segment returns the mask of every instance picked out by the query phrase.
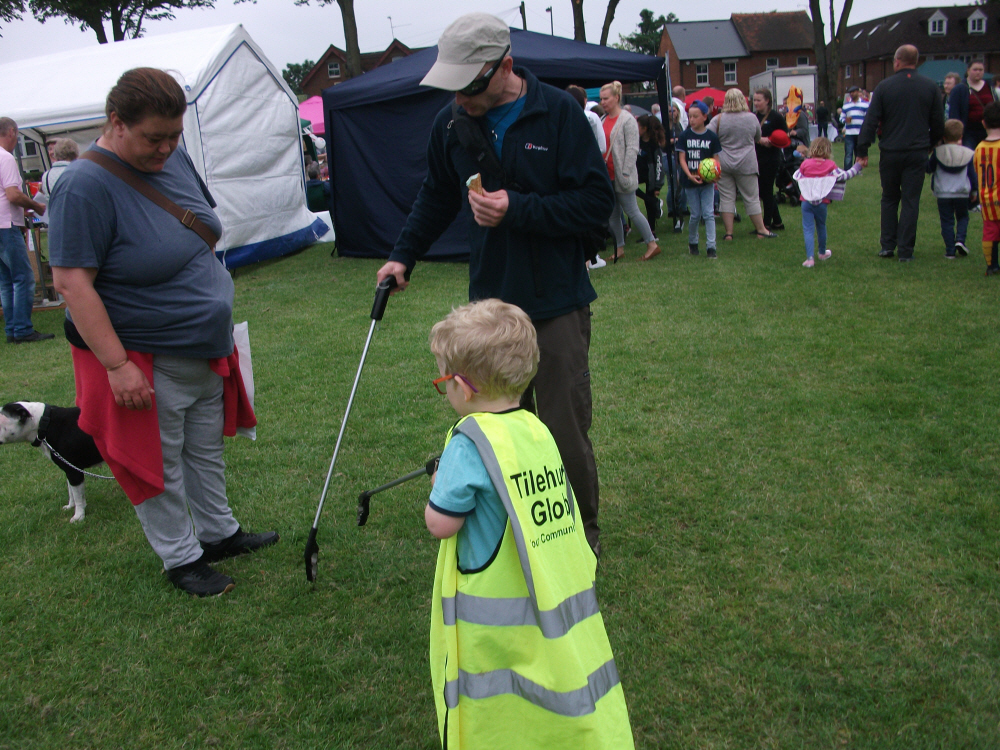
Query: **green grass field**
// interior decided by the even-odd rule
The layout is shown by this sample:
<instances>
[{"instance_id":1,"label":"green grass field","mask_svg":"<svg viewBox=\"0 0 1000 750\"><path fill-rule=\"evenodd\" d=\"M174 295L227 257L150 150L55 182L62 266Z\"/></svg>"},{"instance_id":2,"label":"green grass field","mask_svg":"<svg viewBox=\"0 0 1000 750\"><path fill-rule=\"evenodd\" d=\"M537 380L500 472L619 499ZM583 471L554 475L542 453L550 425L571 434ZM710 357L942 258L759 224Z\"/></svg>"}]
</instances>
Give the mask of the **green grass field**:
<instances>
[{"instance_id":1,"label":"green grass field","mask_svg":"<svg viewBox=\"0 0 1000 750\"><path fill-rule=\"evenodd\" d=\"M925 188L914 264L877 259L879 186L876 160L830 211L831 260L806 270L798 209L781 207L787 229L779 240L757 241L743 222L716 262L687 255L687 236L660 231L664 254L650 263L637 263L642 247L630 242L626 260L591 274L600 297L593 307L594 440L601 474L603 549L597 588L640 748L984 748L1000 747L1000 590L997 315L1000 279L983 277L979 215L972 216L968 259L944 261L933 195ZM315 587L305 581L302 553L366 335L378 261L331 258L328 245L236 273L237 320L249 320L257 387L258 441L227 441L230 500L244 527L280 530L279 546L218 566L237 580L235 592L214 600L192 600L168 584L128 502L115 483L87 480L87 519L70 526L63 475L25 444L0 447L0 748L437 748L426 650L436 544L422 524L429 483L424 478L374 497L367 527L354 526L357 493L416 469L439 450L453 415L429 382L438 374L426 344L430 326L466 297L465 265L421 264L408 291L393 298L373 342L320 527L320 573ZM0 399L72 404L74 391L68 346L60 335L55 342L0 348ZM35 314L41 331L61 332L60 313Z\"/></svg>"}]
</instances>

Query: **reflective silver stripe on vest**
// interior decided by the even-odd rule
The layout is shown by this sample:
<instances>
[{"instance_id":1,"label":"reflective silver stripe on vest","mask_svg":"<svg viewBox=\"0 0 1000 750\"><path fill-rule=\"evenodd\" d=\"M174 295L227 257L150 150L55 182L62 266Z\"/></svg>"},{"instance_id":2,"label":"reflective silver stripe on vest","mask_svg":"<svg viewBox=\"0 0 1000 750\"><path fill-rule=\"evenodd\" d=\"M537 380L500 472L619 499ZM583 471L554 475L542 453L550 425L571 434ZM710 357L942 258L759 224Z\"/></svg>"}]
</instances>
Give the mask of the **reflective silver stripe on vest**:
<instances>
[{"instance_id":1,"label":"reflective silver stripe on vest","mask_svg":"<svg viewBox=\"0 0 1000 750\"><path fill-rule=\"evenodd\" d=\"M561 716L578 717L593 713L596 709L596 703L615 687L620 681L615 663L612 658L588 676L588 685L570 692L559 692L547 689L511 670L505 669L478 674L474 674L459 670L458 679L447 683L445 689L446 706L450 709L457 709L460 695L470 699L483 699L510 694L520 697L539 707Z\"/></svg>"},{"instance_id":2,"label":"reflective silver stripe on vest","mask_svg":"<svg viewBox=\"0 0 1000 750\"><path fill-rule=\"evenodd\" d=\"M566 599L552 610L536 611L530 598L500 598L478 597L458 592L456 597L442 597L443 620L446 626L456 625L457 620L474 624L492 626L538 626L545 638L558 638L564 636L577 624L599 612L595 588L592 587Z\"/></svg>"}]
</instances>

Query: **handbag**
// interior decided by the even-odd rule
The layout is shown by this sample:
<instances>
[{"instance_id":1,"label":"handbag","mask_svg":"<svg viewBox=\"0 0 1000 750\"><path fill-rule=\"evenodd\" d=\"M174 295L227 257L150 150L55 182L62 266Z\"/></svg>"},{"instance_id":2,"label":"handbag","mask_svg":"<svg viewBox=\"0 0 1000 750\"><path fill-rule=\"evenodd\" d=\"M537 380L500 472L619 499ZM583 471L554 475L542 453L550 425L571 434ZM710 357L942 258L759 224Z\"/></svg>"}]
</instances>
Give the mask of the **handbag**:
<instances>
[{"instance_id":1,"label":"handbag","mask_svg":"<svg viewBox=\"0 0 1000 750\"><path fill-rule=\"evenodd\" d=\"M184 226L193 231L205 242L213 253L219 237L189 209L184 209L172 201L126 166L102 153L93 150L89 150L80 155L79 159L86 159L100 166L117 177L159 207L179 220Z\"/></svg>"}]
</instances>

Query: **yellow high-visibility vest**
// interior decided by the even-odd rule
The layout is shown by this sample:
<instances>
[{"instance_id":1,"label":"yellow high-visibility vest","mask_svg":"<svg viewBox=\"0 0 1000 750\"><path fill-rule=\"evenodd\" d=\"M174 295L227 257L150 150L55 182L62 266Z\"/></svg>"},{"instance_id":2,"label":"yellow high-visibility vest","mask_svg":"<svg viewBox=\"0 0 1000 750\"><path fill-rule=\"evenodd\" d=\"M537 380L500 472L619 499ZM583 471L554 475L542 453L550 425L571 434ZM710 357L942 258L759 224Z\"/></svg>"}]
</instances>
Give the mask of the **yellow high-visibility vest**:
<instances>
[{"instance_id":1,"label":"yellow high-visibility vest","mask_svg":"<svg viewBox=\"0 0 1000 750\"><path fill-rule=\"evenodd\" d=\"M458 571L457 535L442 541L437 564L432 605L430 661L440 734L446 750L631 749L634 745L623 691L594 590L596 559L587 542L555 442L545 426L529 411L518 410L501 414L477 413L460 420L446 438L460 432L474 442L507 511L508 521L497 555L485 569L467 574Z\"/></svg>"}]
</instances>

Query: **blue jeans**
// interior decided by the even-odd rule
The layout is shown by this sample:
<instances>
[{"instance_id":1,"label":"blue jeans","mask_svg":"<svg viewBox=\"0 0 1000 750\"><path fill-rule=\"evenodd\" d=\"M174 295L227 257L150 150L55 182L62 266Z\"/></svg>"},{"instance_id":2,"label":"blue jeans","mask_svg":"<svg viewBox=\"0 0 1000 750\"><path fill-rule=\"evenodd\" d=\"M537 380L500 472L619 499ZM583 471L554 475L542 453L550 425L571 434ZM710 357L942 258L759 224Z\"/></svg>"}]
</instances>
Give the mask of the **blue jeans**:
<instances>
[{"instance_id":1,"label":"blue jeans","mask_svg":"<svg viewBox=\"0 0 1000 750\"><path fill-rule=\"evenodd\" d=\"M828 204L823 203L815 204L803 200L801 208L803 231L807 254L807 258L814 258L814 245L818 240L818 250L821 255L826 252L827 232L826 224L828 209Z\"/></svg>"},{"instance_id":2,"label":"blue jeans","mask_svg":"<svg viewBox=\"0 0 1000 750\"><path fill-rule=\"evenodd\" d=\"M20 227L0 228L0 303L3 307L6 333L7 337L22 338L33 333L31 318L35 288L34 272L28 259L27 250Z\"/></svg>"},{"instance_id":3,"label":"blue jeans","mask_svg":"<svg viewBox=\"0 0 1000 750\"><path fill-rule=\"evenodd\" d=\"M855 148L857 143L858 135L844 135L844 142L845 153L844 160L844 171L848 170L854 165L855 159Z\"/></svg>"},{"instance_id":4,"label":"blue jeans","mask_svg":"<svg viewBox=\"0 0 1000 750\"><path fill-rule=\"evenodd\" d=\"M946 254L954 258L956 251L955 246L956 240L964 245L969 221L968 198L937 198L941 227L941 233L946 246Z\"/></svg>"},{"instance_id":5,"label":"blue jeans","mask_svg":"<svg viewBox=\"0 0 1000 750\"><path fill-rule=\"evenodd\" d=\"M715 188L714 183L700 185L686 186L685 191L690 212L689 225L689 245L698 245L700 219L704 218L706 231L706 248L711 249L716 249L716 230L714 212L714 202Z\"/></svg>"}]
</instances>

